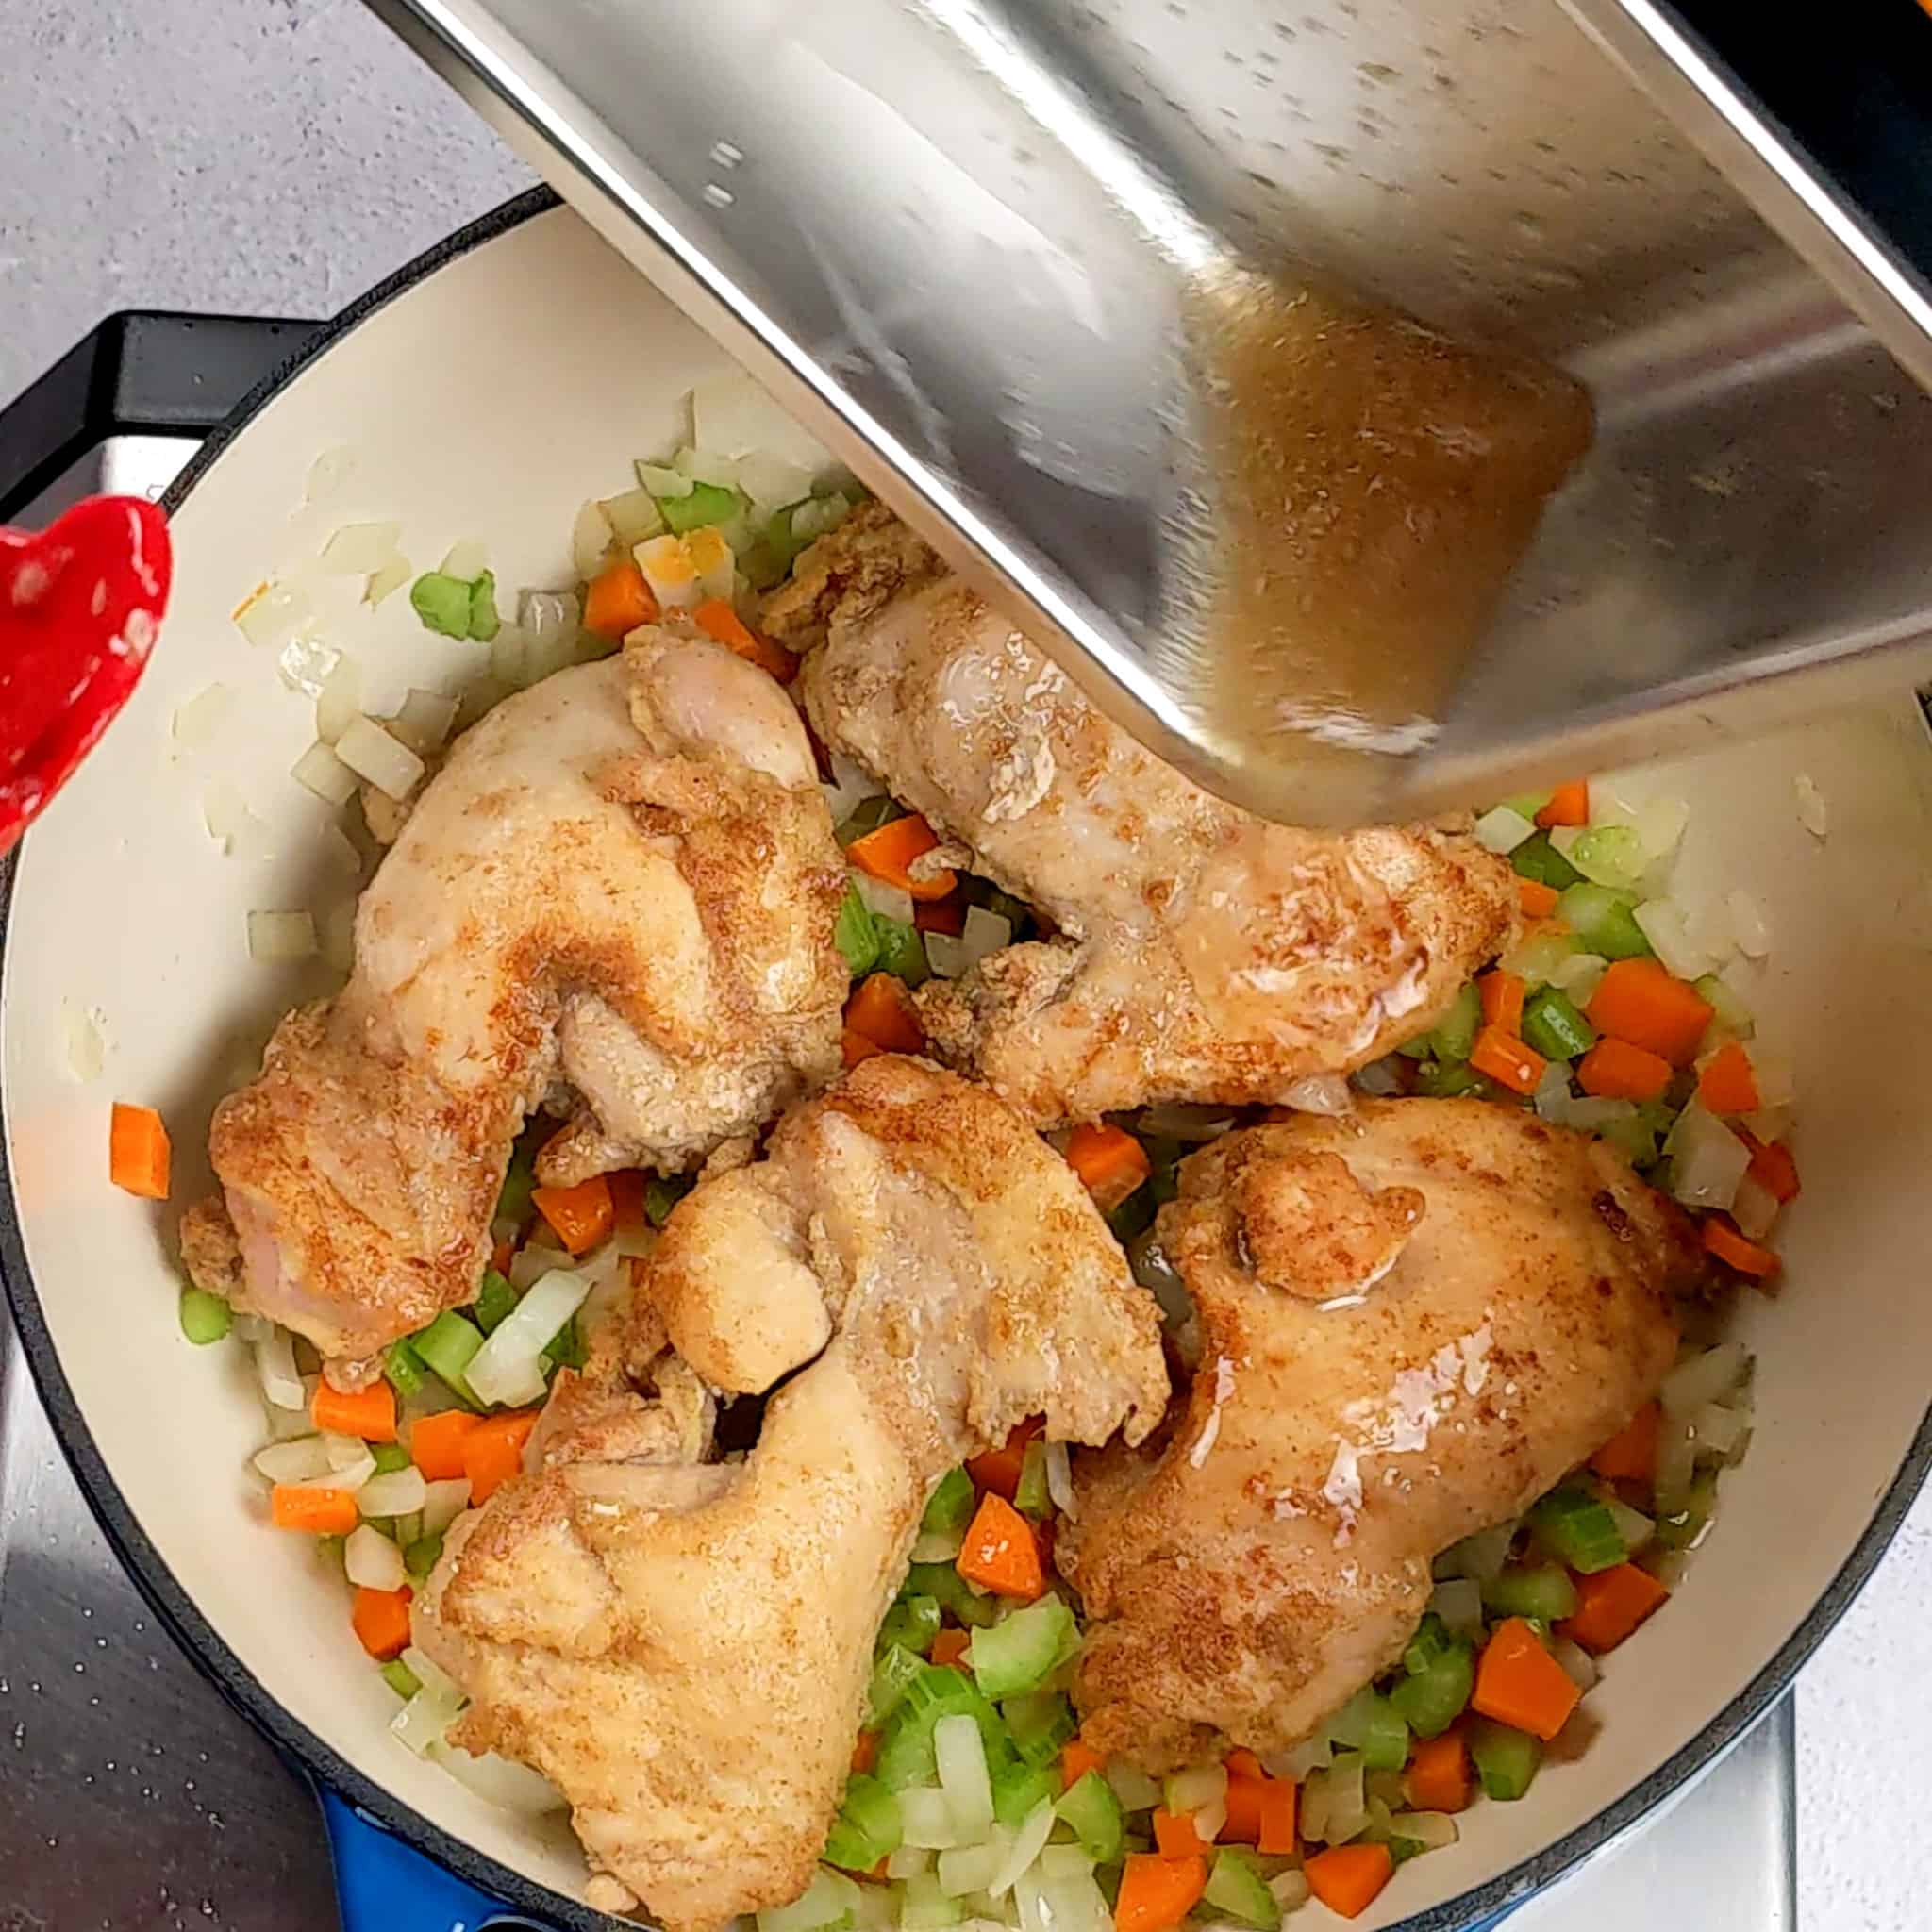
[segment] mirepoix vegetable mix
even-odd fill
[[[1305,1745],[1266,1761],[1241,1750],[1158,1783],[1085,1745],[1069,1695],[1081,1644],[1080,1607],[1051,1566],[1058,1515],[1073,1496],[1066,1450],[1027,1426],[932,1491],[904,1584],[879,1627],[866,1724],[818,1876],[800,1899],[759,1914],[761,1932],[937,1931],[973,1919],[1040,1932],[1163,1932],[1185,1922],[1271,1931],[1311,1898],[1352,1916],[1405,1860],[1457,1841],[1457,1815],[1474,1801],[1518,1802],[1606,1656],[1664,1602],[1712,1522],[1720,1474],[1741,1459],[1751,1435],[1750,1361],[1713,1311],[1652,1405],[1517,1522],[1492,1526],[1441,1555],[1429,1608],[1395,1668],[1358,1690]],[[1686,808],[1578,781],[1482,813],[1474,836],[1514,868],[1523,934],[1426,1032],[1353,1076],[1367,1094],[1473,1095],[1605,1138],[1696,1217],[1714,1263],[1732,1282],[1770,1283],[1780,1208],[1798,1194],[1790,1071],[1758,1042],[1743,983],[1770,945],[1762,913],[1741,890],[1710,906],[1674,898],[1669,878]],[[186,1341],[250,1348],[264,1397],[268,1440],[256,1458],[274,1524],[313,1536],[321,1559],[353,1585],[347,1624],[399,1702],[392,1728],[407,1748],[438,1757],[462,1693],[408,1639],[408,1595],[433,1570],[451,1523],[516,1473],[550,1381],[583,1357],[579,1311],[646,1250],[691,1178],[627,1172],[562,1191],[536,1186],[537,1123],[510,1163],[474,1299],[388,1349],[381,1380],[355,1396],[325,1388],[308,1344],[191,1284],[179,1302]],[[718,386],[694,397],[692,437],[578,513],[571,536],[575,582],[517,592],[508,622],[477,546],[462,545],[411,586],[409,604],[425,627],[482,647],[465,716],[565,665],[610,654],[637,625],[677,612],[785,682],[796,661],[757,632],[758,600],[857,500],[857,485],[756,449],[745,424],[770,406]],[[835,936],[852,975],[844,1059],[924,1045],[911,991],[930,976],[954,977],[1035,928],[1030,909],[988,882],[937,865],[938,833],[855,768],[835,760],[821,775],[850,876]],[[1175,1355],[1191,1366],[1199,1341],[1187,1297],[1151,1236],[1181,1158],[1260,1110],[1169,1104],[1054,1136],[1159,1301]],[[371,601],[406,579],[393,526],[370,526]],[[518,1768],[487,1760],[491,1798],[514,1803]],[[975,1534],[996,1503],[999,1535]]]

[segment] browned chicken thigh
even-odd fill
[[[675,1210],[646,1268],[639,1352],[652,1353],[666,1331],[686,1370],[724,1391],[760,1391],[808,1360],[770,1401],[757,1446],[741,1465],[567,1459],[511,1482],[458,1530],[415,1610],[417,1638],[474,1699],[456,1738],[535,1764],[565,1793],[593,1867],[629,1890],[670,1932],[693,1932],[796,1895],[809,1880],[844,1787],[880,1619],[899,1586],[928,1491],[944,1473],[1037,1413],[1057,1441],[1141,1440],[1161,1413],[1168,1391],[1153,1307],[1067,1165],[991,1094],[919,1060],[877,1057],[781,1123],[760,1162],[704,1182]]]
[[[381,1346],[474,1296],[513,1137],[540,1102],[571,1112],[571,1126],[543,1152],[541,1176],[563,1184],[627,1163],[687,1168],[835,1073],[846,972],[832,933],[845,877],[804,728],[784,692],[762,673],[708,640],[650,628],[634,635],[624,658],[562,672],[496,708],[462,738],[407,819],[358,908],[354,973],[341,994],[290,1014],[270,1042],[261,1077],[216,1109],[209,1144],[225,1198],[192,1211],[182,1235],[190,1268],[220,1269],[225,1244],[239,1302],[310,1338],[345,1385],[367,1374]]]
[[[1060,937],[998,951],[958,982],[931,981],[917,995],[921,1016],[938,1057],[981,1078],[1038,1124],[1076,1122],[1153,1101],[1284,1102],[1307,1075],[1349,1072],[1428,1026],[1512,930],[1516,894],[1510,870],[1463,833],[1421,825],[1330,835],[1267,824],[1205,792],[1101,715],[1056,667],[878,507],[867,506],[810,550],[765,613],[772,630],[810,650],[801,680],[808,713],[824,742],[871,772],[893,796],[924,815],[955,858],[1048,916]]]
[[[1487,1101],[1364,1102],[1346,1119],[1304,1118],[1231,1134],[1182,1163],[1178,1197],[1160,1211],[1156,1241],[1194,1299],[1203,1337],[1197,1374],[1158,1445],[1141,1454],[1120,1446],[1075,1459],[1076,1514],[1058,1553],[1091,1619],[1074,1692],[1090,1742],[1158,1772],[1242,1745],[1263,1753],[1291,1747],[1402,1653],[1430,1596],[1432,1557],[1459,1538],[1517,1515],[1611,1435],[1652,1395],[1675,1357],[1673,1292],[1696,1280],[1701,1256],[1684,1216],[1603,1143]]]

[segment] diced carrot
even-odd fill
[[[1045,1580],[1040,1548],[1031,1525],[1005,1498],[990,1491],[982,1496],[955,1566],[963,1578],[1001,1596],[1031,1602],[1044,1593]]]
[[[914,928],[923,933],[938,933],[956,938],[963,934],[967,905],[963,891],[957,891],[942,900],[916,903],[914,907]]]
[[[1783,1142],[1762,1143],[1747,1133],[1742,1136],[1752,1150],[1752,1158],[1747,1173],[1763,1186],[1783,1205],[1798,1197],[1801,1191],[1798,1170],[1789,1146]]]
[[[614,1229],[636,1233],[650,1224],[645,1204],[649,1177],[639,1169],[621,1169],[605,1175],[610,1192]]]
[[[1536,814],[1535,824],[1543,828],[1586,826],[1589,823],[1589,789],[1587,780],[1579,779],[1559,784],[1553,791],[1548,801]]]
[[[1580,1700],[1581,1690],[1524,1618],[1512,1617],[1498,1624],[1479,1657],[1471,1706],[1481,1714],[1548,1741],[1560,1731]]]
[[[1628,1562],[1587,1575],[1574,1577],[1579,1608],[1557,1626],[1559,1633],[1597,1656],[1616,1647],[1668,1598],[1669,1592],[1656,1577]]]
[[[1230,1768],[1225,1795],[1226,1817],[1219,1834],[1219,1841],[1257,1845],[1260,1832],[1263,1780],[1257,1777],[1241,1775]]]
[[[1104,1122],[1076,1125],[1069,1137],[1065,1157],[1103,1213],[1110,1212],[1133,1194],[1148,1178],[1152,1162],[1139,1140],[1125,1130]]]
[[[1661,1420],[1660,1405],[1654,1401],[1643,1405],[1618,1434],[1609,1440],[1590,1459],[1590,1467],[1598,1474],[1610,1481],[1654,1482],[1657,1471]]]
[[[791,684],[797,675],[800,661],[790,650],[746,626],[728,601],[718,598],[704,600],[691,612],[693,620],[707,635],[766,672],[781,684]]]
[[[944,869],[929,876],[915,878],[908,869],[914,859],[934,849],[940,841],[924,817],[915,813],[891,821],[854,841],[845,853],[850,862],[872,876],[907,891],[915,901],[936,902],[947,898],[957,887],[956,874]]]
[[[1258,1780],[1266,1777],[1268,1774],[1254,1752],[1246,1747],[1233,1747],[1227,1753],[1224,1761],[1230,1776]]]
[[[1257,1841],[1257,1849],[1267,1856],[1291,1856],[1295,1852],[1298,1786],[1291,1779],[1271,1777],[1261,1783],[1259,1830]]]
[[[940,1666],[954,1666],[961,1664],[971,1646],[971,1633],[964,1629],[943,1628],[934,1638],[929,1655],[931,1663]]]
[[[600,1174],[567,1188],[541,1186],[533,1190],[531,1198],[539,1211],[573,1256],[584,1254],[606,1239],[612,1231],[615,1216],[614,1203],[608,1177]]]
[[[924,1051],[925,1038],[903,981],[891,974],[871,974],[851,995],[844,1013],[844,1029],[873,1042],[880,1051],[915,1054]]]
[[[1673,1071],[1669,1060],[1646,1049],[1608,1036],[1600,1039],[1577,1062],[1577,1078],[1585,1092],[1595,1097],[1647,1101],[1660,1097],[1669,1086]]]
[[[1458,1729],[1451,1729],[1433,1739],[1416,1741],[1405,1772],[1405,1790],[1409,1805],[1416,1809],[1456,1813],[1467,1808],[1473,1795],[1470,1760],[1464,1738]]]
[[[1302,1869],[1312,1895],[1342,1918],[1358,1917],[1385,1888],[1393,1871],[1392,1854],[1385,1844],[1357,1842],[1330,1847],[1306,1859]]]
[[[1198,1836],[1191,1813],[1175,1813],[1162,1807],[1156,1807],[1152,1814],[1152,1824],[1157,1849],[1160,1857],[1171,1859],[1203,1857],[1211,1847]]]
[[[397,1433],[397,1412],[394,1390],[388,1381],[378,1378],[366,1389],[352,1392],[339,1391],[324,1375],[318,1382],[311,1403],[311,1419],[317,1430],[379,1442],[394,1442]]]
[[[641,568],[628,557],[614,559],[588,582],[582,621],[586,629],[608,640],[621,640],[641,625],[658,620],[660,609]]]
[[[841,1042],[842,1065],[848,1071],[868,1058],[885,1051],[878,1043],[846,1026],[842,1031]]]
[[[861,1730],[858,1735],[852,1754],[850,1769],[854,1774],[870,1772],[876,1760],[880,1734],[874,1730]]]
[[[1520,909],[1526,918],[1543,918],[1555,912],[1560,896],[1557,890],[1541,880],[1518,876],[1517,887]]]
[[[1090,1772],[1103,1771],[1106,1761],[1105,1756],[1076,1735],[1062,1747],[1059,1762],[1064,1788],[1069,1790]]]
[[[521,1473],[523,1450],[537,1419],[538,1410],[532,1409],[482,1419],[463,1439],[463,1473],[471,1480],[471,1504],[480,1505],[508,1480]]]
[[[1207,1860],[1203,1857],[1167,1858],[1153,1853],[1135,1853],[1125,1858],[1114,1912],[1115,1932],[1168,1932],[1183,1920],[1204,1892],[1208,1875]]]
[[[1527,986],[1520,975],[1499,967],[1480,975],[1476,981],[1484,1022],[1513,1037],[1520,1037]]]
[[[1707,1251],[1739,1273],[1761,1280],[1776,1273],[1781,1262],[1775,1252],[1747,1238],[1724,1215],[1713,1214],[1704,1221],[1702,1230],[1703,1243]]]
[[[166,1199],[170,1189],[171,1141],[159,1114],[151,1108],[118,1102],[112,1104],[110,1118],[109,1174],[111,1183],[142,1198]]]
[[[1015,1427],[1003,1446],[969,1459],[965,1465],[977,1489],[993,1492],[1009,1501],[1015,1496],[1023,1470],[1026,1445],[1043,1430],[1043,1418],[1029,1418]]]
[[[426,1480],[453,1480],[465,1476],[463,1446],[470,1434],[480,1425],[481,1418],[459,1408],[417,1418],[410,1425],[408,1445],[412,1461]]]
[[[1468,1063],[1473,1070],[1524,1096],[1535,1092],[1547,1065],[1545,1058],[1519,1040],[1491,1024],[1481,1027]]]
[[[358,1586],[353,1596],[352,1625],[366,1653],[381,1662],[396,1657],[411,1641],[409,1608],[412,1592],[408,1587],[391,1592]]]
[[[360,1518],[354,1491],[341,1489],[277,1483],[271,1491],[271,1519],[275,1527],[320,1535],[328,1534],[345,1535],[358,1527]]]
[[[1703,1067],[1698,1081],[1698,1098],[1707,1109],[1720,1115],[1735,1115],[1755,1112],[1761,1106],[1754,1069],[1744,1046],[1734,1041],[1724,1043]]]
[[[1655,958],[1632,958],[1611,962],[1585,1011],[1597,1030],[1662,1057],[1674,1066],[1687,1066],[1694,1056],[1714,1010],[1689,983],[1674,977]]]

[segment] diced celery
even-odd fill
[[[373,1458],[378,1474],[394,1474],[409,1467],[411,1459],[408,1449],[398,1442],[370,1443],[369,1453]]]
[[[854,1871],[869,1872],[899,1847],[903,1836],[898,1801],[874,1776],[859,1772],[849,1776],[841,1811],[827,1837],[824,1856],[826,1862]]]
[[[948,1534],[963,1529],[971,1520],[975,1507],[975,1493],[972,1479],[963,1468],[954,1468],[942,1477],[928,1498],[922,1519],[922,1530],[937,1534]]]
[[[1715,1471],[1705,1471],[1692,1480],[1685,1496],[1684,1507],[1658,1517],[1656,1522],[1655,1543],[1666,1552],[1678,1552],[1690,1549],[1697,1542],[1715,1509],[1717,1498],[1717,1476]]]
[[[1521,1038],[1548,1059],[1571,1059],[1586,1052],[1596,1043],[1597,1032],[1568,997],[1555,987],[1545,985],[1531,995],[1524,1007],[1521,1029]]]
[[[405,1555],[406,1568],[409,1546],[424,1537],[424,1519],[421,1510],[396,1516],[392,1521],[394,1539]]]
[[[1281,1908],[1250,1854],[1234,1847],[1223,1847],[1217,1854],[1203,1896],[1207,1904],[1242,1923],[1272,1932],[1281,1924]]]
[[[399,1340],[389,1347],[384,1356],[384,1374],[400,1395],[407,1397],[418,1394],[427,1385],[428,1372],[408,1341]]]
[[[1434,1043],[1435,1057],[1445,1062],[1466,1062],[1473,1049],[1481,1023],[1480,996],[1473,980],[1463,984],[1450,1008],[1429,1036]]]
[[[881,1738],[874,1772],[890,1790],[934,1783],[938,1771],[932,1731],[941,1716],[957,1713],[972,1714],[979,1724],[989,1764],[994,1768],[1012,1759],[1012,1746],[1004,1721],[970,1679],[958,1670],[926,1664],[911,1677]]]
[[[874,918],[854,885],[850,881],[835,924],[835,941],[845,958],[851,974],[857,978],[872,971],[880,955],[880,939]]]
[[[1454,1641],[1441,1616],[1432,1609],[1425,1612],[1404,1653],[1403,1667],[1408,1675],[1422,1675],[1437,1659],[1454,1647]]]
[[[583,1368],[587,1357],[577,1318],[574,1313],[541,1352],[540,1359],[547,1376],[559,1367]]]
[[[1041,1803],[1052,1804],[1060,1792],[1060,1781],[1057,1771],[1051,1767],[1017,1761],[1004,1767],[992,1776],[991,1785],[996,1822],[1012,1829],[1024,1823]]]
[[[863,800],[838,827],[835,836],[841,848],[848,846],[856,841],[906,815],[904,809],[891,797],[881,794]]]
[[[1569,847],[1567,858],[1586,879],[1612,888],[1626,889],[1636,886],[1649,863],[1641,836],[1632,827],[1621,824],[1589,827],[1579,832]]]
[[[228,1304],[223,1297],[191,1285],[182,1290],[179,1302],[179,1322],[184,1338],[196,1346],[208,1345],[224,1339],[230,1331],[232,1312]]]
[[[882,1651],[895,1645],[922,1656],[928,1654],[941,1625],[941,1612],[937,1600],[929,1596],[900,1597],[882,1620],[876,1645]]]
[[[441,1533],[415,1538],[403,1551],[405,1568],[413,1581],[420,1583],[426,1579],[440,1559],[443,1545],[443,1537]]]
[[[1587,881],[1567,889],[1559,899],[1557,913],[1588,951],[1612,960],[1650,955],[1651,945],[1633,917],[1638,899],[1635,893]]]
[[[1558,1621],[1575,1613],[1578,1598],[1569,1574],[1557,1563],[1540,1566],[1510,1566],[1482,1586],[1483,1605],[1496,1616]]]
[[[684,495],[656,498],[669,531],[681,536],[703,526],[726,525],[747,508],[746,501],[736,489],[696,482]]]
[[[1420,1070],[1416,1091],[1428,1097],[1452,1098],[1473,1095],[1483,1096],[1490,1091],[1489,1083],[1465,1064],[1457,1062],[1428,1062]]]
[[[1015,1611],[975,1636],[973,1642],[973,1671],[980,1693],[994,1700],[1009,1697],[1037,1687],[1061,1662],[1063,1649],[1076,1635],[1073,1613],[1064,1603],[1051,1596]]]
[[[873,920],[877,946],[875,960],[876,969],[898,977],[908,986],[916,987],[931,976],[923,936],[913,924],[874,914]]]
[[[1627,1553],[1614,1519],[1600,1498],[1583,1489],[1566,1486],[1551,1492],[1535,1506],[1529,1518],[1540,1541],[1572,1570],[1587,1574],[1612,1568],[1627,1559]]]
[[[1050,1765],[1058,1756],[1063,1745],[1077,1733],[1077,1721],[1066,1697],[1055,1690],[1040,1689],[1005,1701],[1000,1707],[1013,1744],[1023,1761],[1035,1766]]]
[[[1755,1034],[1755,1021],[1749,1008],[1720,974],[1710,973],[1694,981],[1694,990],[1713,1009],[1713,1023],[1739,1040],[1751,1040]]]
[[[493,1215],[494,1220],[521,1223],[527,1221],[532,1211],[536,1179],[533,1163],[525,1152],[520,1148],[510,1158]]]
[[[695,1175],[654,1176],[646,1183],[644,1202],[646,1216],[654,1227],[662,1227],[675,1204],[694,1186]]]
[[[475,1401],[462,1374],[483,1344],[484,1337],[473,1324],[456,1310],[446,1309],[432,1324],[410,1340],[422,1361],[465,1401]]]
[[[1399,1770],[1407,1757],[1409,1726],[1397,1709],[1371,1687],[1365,1687],[1349,1701],[1329,1724],[1329,1736],[1335,1741],[1361,1753],[1364,1768]]]
[[[959,1924],[967,1915],[964,1899],[948,1897],[941,1889],[936,1872],[914,1874],[906,1880],[900,1914],[901,1932],[940,1932],[944,1928]]]
[[[924,1594],[936,1598],[942,1609],[969,1627],[984,1627],[995,1623],[999,1611],[993,1600],[975,1594],[951,1563],[914,1563],[909,1567],[901,1595]]]
[[[486,1336],[493,1332],[499,1324],[517,1306],[518,1294],[508,1279],[492,1268],[486,1270],[471,1312],[477,1325]]]
[[[492,572],[486,569],[472,583],[468,617],[468,636],[475,641],[489,642],[494,640],[500,628],[500,620],[495,602],[495,580]]]
[[[1022,1471],[1015,1490],[1014,1504],[1021,1512],[1035,1519],[1044,1518],[1051,1510],[1051,1501],[1046,1481],[1045,1442],[1036,1438],[1027,1443],[1023,1459]]]
[[[379,1674],[387,1684],[405,1704],[420,1690],[422,1684],[410,1668],[398,1657],[381,1665]]]
[[[469,638],[473,590],[471,583],[436,571],[420,575],[410,589],[410,602],[424,626],[435,632],[458,639]]]
[[[1541,1760],[1541,1747],[1535,1737],[1488,1719],[1477,1718],[1469,1728],[1468,1742],[1471,1756],[1486,1796],[1498,1801],[1521,1800],[1530,1787]]]
[[[1098,1863],[1109,1863],[1121,1857],[1125,1827],[1121,1801],[1107,1779],[1097,1771],[1088,1771],[1067,1790],[1056,1805],[1057,1815],[1074,1830],[1083,1850]]]
[[[874,1726],[882,1725],[899,1707],[907,1688],[925,1665],[921,1656],[901,1646],[891,1646],[880,1651],[874,1662],[869,1695],[869,1716]]]
[[[1539,831],[1513,850],[1509,856],[1512,867],[1518,875],[1538,881],[1560,892],[1578,883],[1583,875],[1553,845],[1546,831]]]
[[[1424,1671],[1407,1674],[1389,1693],[1390,1705],[1418,1737],[1430,1739],[1442,1734],[1466,1707],[1474,1681],[1474,1651],[1469,1643],[1445,1640],[1446,1647],[1432,1657]]]
[[[1487,851],[1499,856],[1507,856],[1537,832],[1531,816],[1523,814],[1507,805],[1500,805],[1477,817],[1473,828],[1475,839]]]

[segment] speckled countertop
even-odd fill
[[[353,0],[0,0],[0,406],[111,310],[138,307],[323,317],[451,229],[527,183],[528,174]],[[0,1630],[0,1932],[225,1924],[239,1932],[323,1932],[333,1921],[319,1831],[274,1756],[237,1724],[218,1762],[173,1762],[149,1727],[119,1751],[110,1709],[130,1673],[146,1681],[142,1696],[194,1705],[210,1693],[162,1635],[133,1625],[142,1643],[95,1655],[87,1628],[88,1571],[108,1559],[88,1528],[75,1531],[72,1574],[49,1576],[40,1597],[71,1607],[73,1629],[29,1633],[100,1682],[99,1722],[58,1739],[28,1735],[36,1687],[6,1680],[8,1651],[24,1633]],[[1803,1932],[1921,1932],[1932,1920],[1932,1853],[1917,1781],[1928,1714],[1922,1632],[1932,1588],[1932,1503],[1922,1503],[1883,1568],[1799,1685],[1798,1706],[1799,1925]],[[69,1870],[74,1839],[99,1843],[163,1783],[197,1793],[203,1828],[137,1872]],[[42,1451],[0,1473],[0,1509],[37,1509],[43,1483],[67,1484]],[[1656,1923],[1697,1932],[1684,1902],[1657,1898]],[[1600,1932],[1580,1898],[1564,1932]],[[248,1876],[239,1890],[230,1848],[246,1842]],[[32,1399],[17,1379],[0,1404]]]

